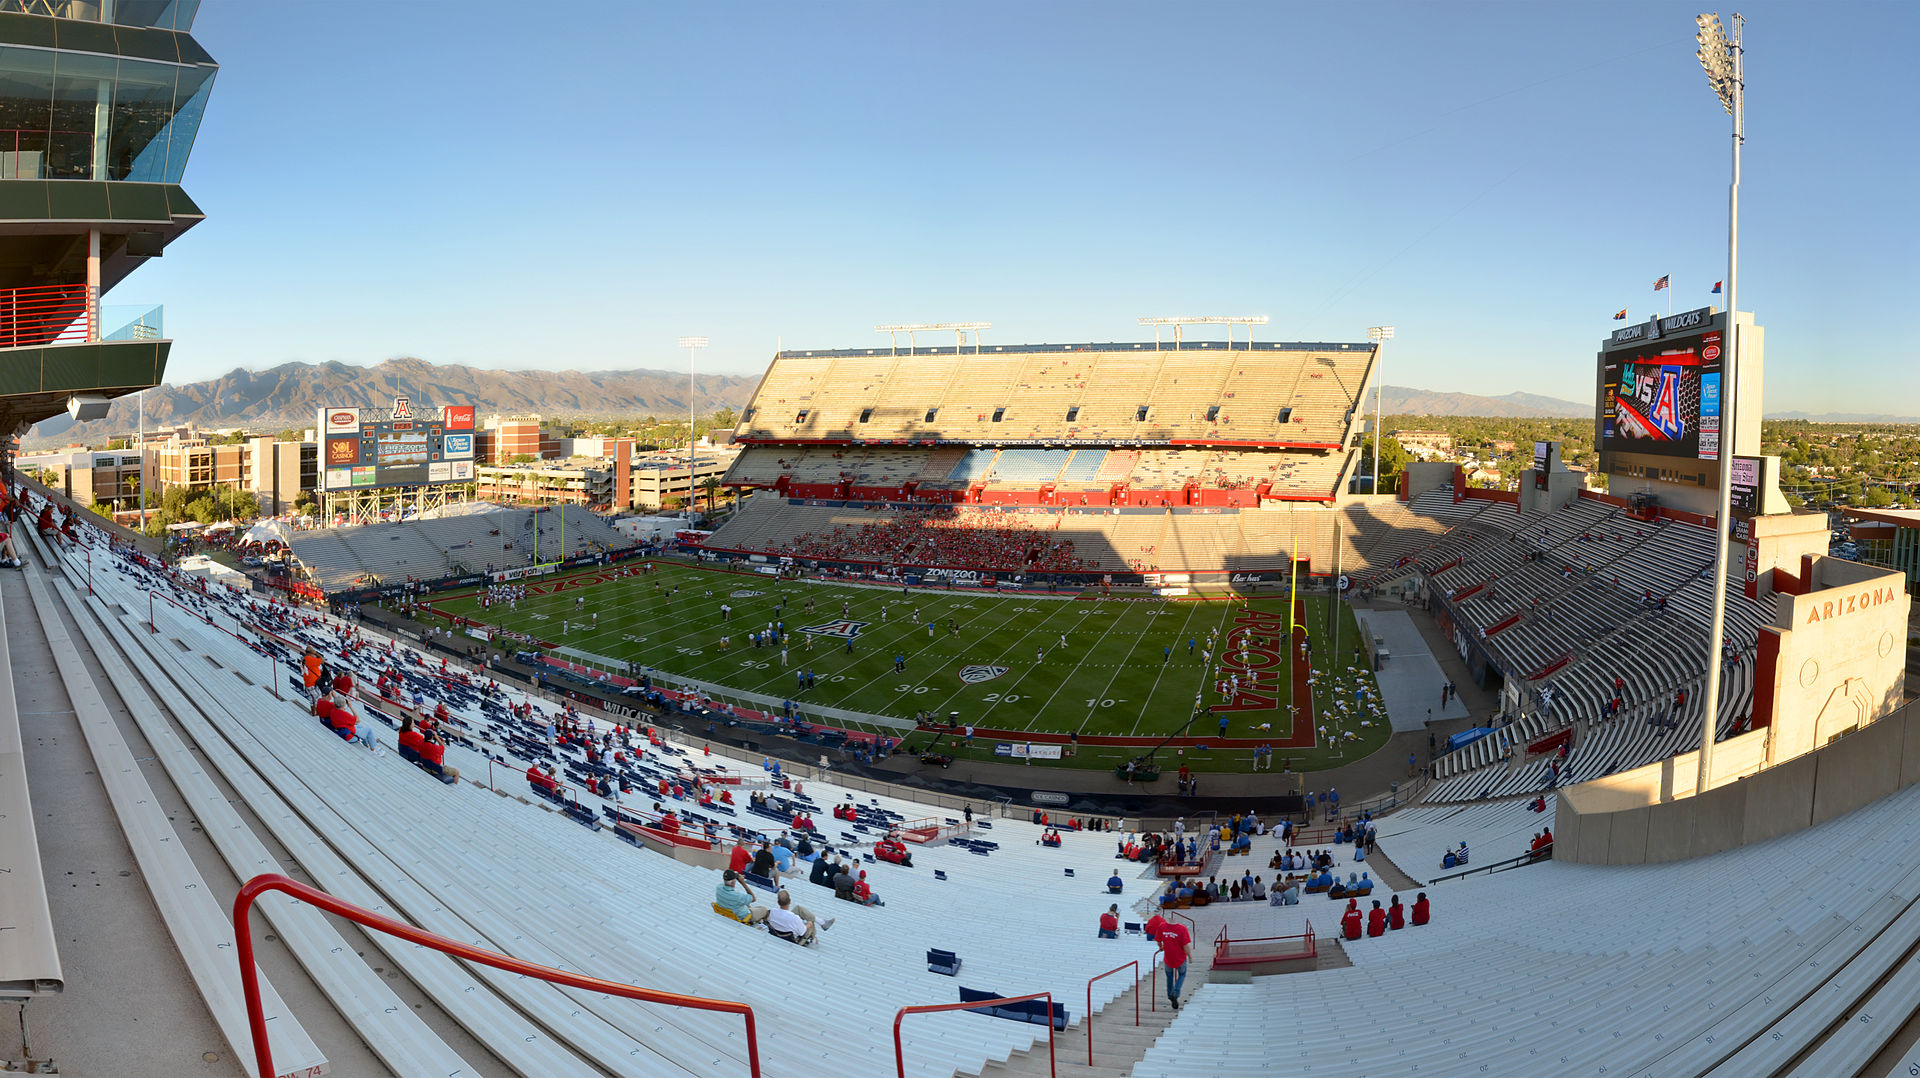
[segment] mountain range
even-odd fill
[[[357,406],[379,410],[389,408],[395,396],[407,395],[417,406],[472,403],[479,414],[537,414],[556,417],[683,416],[688,412],[688,375],[684,372],[640,369],[620,371],[491,370],[403,357],[364,367],[336,361],[316,364],[293,362],[258,371],[236,369],[216,379],[180,385],[162,385],[146,393],[145,416],[149,428],[190,423],[205,429],[245,426],[258,430],[311,427],[322,407]],[[134,401],[117,402],[109,419],[77,425],[63,416],[38,424],[22,441],[29,446],[77,441],[95,444],[134,428]],[[751,394],[758,378],[714,374],[699,377],[696,409],[705,416],[724,406],[741,407]]]
[[[181,385],[163,385],[147,392],[145,410],[149,427],[192,424],[205,429],[246,426],[257,430],[310,427],[319,408],[346,405],[385,410],[396,396],[406,395],[418,405],[472,403],[480,414],[537,414],[556,417],[605,417],[680,416],[688,410],[687,376],[682,372],[642,369],[619,371],[490,370],[400,356],[368,367],[334,361],[316,364],[293,362],[258,371],[237,369],[215,379]],[[1539,418],[1587,418],[1594,414],[1591,404],[1520,392],[1496,396],[1386,386],[1381,409],[1389,415]],[[76,425],[63,416],[40,423],[22,440],[29,448],[78,441],[96,445],[133,428],[134,402],[122,401],[107,420]],[[758,378],[714,374],[700,376],[695,406],[701,414],[746,404]],[[1794,411],[1769,414],[1768,418],[1834,422],[1915,423],[1914,417],[1857,413],[1810,414]]]
[[[1519,392],[1496,396],[1434,391],[1387,385],[1383,390],[1381,410],[1390,415],[1470,416],[1510,418],[1568,418],[1591,417],[1594,413],[1594,406],[1551,397]]]

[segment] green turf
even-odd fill
[[[440,609],[574,649],[709,683],[811,705],[910,720],[923,710],[940,719],[957,710],[961,722],[1005,730],[1160,737],[1177,729],[1193,714],[1197,692],[1208,705],[1221,700],[1200,657],[1212,629],[1225,638],[1241,602],[1053,598],[852,587],[701,570],[666,563],[657,573],[542,594],[482,611],[478,595],[441,601]],[[1276,766],[1309,770],[1353,762],[1385,742],[1385,722],[1363,729],[1350,720],[1345,726],[1359,737],[1307,750],[1275,749]],[[1227,736],[1279,740],[1290,730],[1288,680],[1282,671],[1272,709],[1231,715]],[[1186,762],[1201,770],[1247,770],[1251,754],[1238,751],[1185,752]],[[1325,600],[1308,600],[1317,669],[1325,667],[1329,648]],[[1083,747],[1070,766],[1109,767],[1128,756],[1128,749]],[[783,619],[791,639],[786,649],[751,647],[749,633]],[[842,639],[800,631],[844,619],[864,623],[848,652]],[[970,665],[1005,667],[1005,674],[969,685],[959,672]],[[1218,736],[1218,717],[1201,716],[1187,732],[1195,737]],[[1357,632],[1350,609],[1341,606],[1343,646],[1349,652]],[[1284,598],[1254,599],[1250,607],[1284,616]],[[813,671],[818,685],[803,694],[797,689],[797,671]],[[721,621],[722,602],[733,606],[731,621]],[[905,671],[895,672],[894,656],[905,655]],[[990,755],[990,743],[973,751]]]

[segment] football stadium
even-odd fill
[[[1478,487],[1457,462],[1409,463],[1391,490],[1374,491],[1361,463],[1388,327],[1357,327],[1350,341],[1254,342],[1255,318],[1142,319],[1158,327],[1227,324],[1227,339],[776,351],[728,435],[743,448],[722,479],[738,506],[711,529],[623,515],[626,464],[541,508],[468,500],[481,432],[472,401],[408,399],[317,410],[322,526],[281,532],[292,570],[209,577],[5,461],[0,687],[0,994],[19,1014],[4,1073],[249,1076],[951,1076],[1920,1075],[1920,709],[1908,702],[1906,575],[1829,555],[1826,514],[1790,506],[1759,437],[1766,333],[1752,313],[1710,306],[1633,321],[1562,361],[1589,370],[1603,491],[1542,440],[1514,485]],[[112,326],[98,298],[201,218],[178,184],[216,66],[191,36],[196,5],[122,3],[0,11],[11,51],[94,64],[98,86],[45,107],[90,112],[102,135],[23,149],[7,160],[0,245],[14,249],[1,407],[14,425],[105,416],[115,399],[162,384],[172,344],[154,317]],[[132,124],[114,107],[165,67],[165,122]]]

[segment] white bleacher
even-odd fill
[[[0,609],[0,875],[7,883],[0,891],[0,927],[6,946],[0,949],[0,998],[17,999],[62,991],[64,980],[41,861],[41,852],[32,808],[6,629],[6,614]]]
[[[1531,812],[1528,800],[1510,800],[1481,805],[1419,805],[1397,811],[1378,820],[1378,846],[1404,873],[1417,880],[1431,880],[1458,870],[1442,868],[1443,856],[1465,842],[1471,856],[1467,868],[1499,862],[1530,852],[1532,839],[1543,829],[1552,828],[1556,799],[1548,796],[1544,813]]]
[[[1552,862],[1428,887],[1434,922],[1344,945],[1353,967],[1239,985],[1209,984],[1202,1005],[1186,1008],[1132,1071],[1134,1076],[1265,1075],[1283,1058],[1289,1072],[1352,1075],[1770,1075],[1784,1070],[1835,1022],[1865,1012],[1872,986],[1898,967],[1884,990],[1889,1000],[1911,1001],[1916,979],[1902,959],[1920,938],[1920,788],[1913,788],[1799,834],[1691,861],[1656,865],[1605,867]],[[1849,1021],[1792,1072],[1807,1075],[1856,1074],[1846,1065],[1878,1050],[1911,1011],[1880,1012],[1885,1028]],[[1331,925],[1344,903],[1308,898],[1274,912]],[[1355,1015],[1363,1015],[1364,1036],[1355,1036]]]
[[[1084,999],[1085,978],[1109,968],[1128,944],[1097,940],[1081,929],[1102,907],[1111,838],[1070,833],[1065,850],[1040,849],[1033,825],[1005,820],[980,835],[1002,844],[986,858],[954,847],[915,849],[915,867],[867,866],[888,906],[872,909],[840,903],[803,881],[789,885],[798,900],[839,921],[815,949],[793,948],[713,915],[708,907],[716,875],[635,850],[553,813],[466,785],[443,787],[398,760],[339,742],[298,709],[236,684],[234,671],[257,667],[261,658],[185,615],[161,611],[161,636],[125,630],[188,693],[223,705],[213,724],[236,748],[223,761],[249,760],[318,835],[355,834],[354,843],[336,843],[354,873],[379,874],[396,912],[410,919],[453,916],[469,928],[448,933],[538,960],[675,991],[744,999],[757,1005],[765,1052],[778,1073],[872,1073],[890,1053],[890,1015],[903,1002],[952,1002],[955,982],[926,972],[922,956],[930,945],[958,951],[966,962],[959,983],[1012,993],[1050,987],[1062,999]],[[563,991],[584,1014],[554,1028],[570,1050],[621,1073],[707,1073],[742,1056],[738,1019],[653,1008]],[[919,1018],[908,1025],[910,1072],[942,1075],[972,1069],[1045,1036],[1042,1028],[960,1014]],[[1050,923],[1074,926],[1041,952],[992,919],[953,919],[953,908],[987,909],[1010,900]],[[648,1046],[655,1063],[638,1067],[591,1045],[573,1026],[621,1033]],[[485,760],[465,749],[450,748],[447,760],[472,778],[486,775]],[[830,833],[829,803],[844,791],[811,782],[807,789]],[[173,636],[204,648],[222,667],[169,654]],[[400,866],[421,892],[417,908],[404,905],[391,866]],[[933,810],[863,794],[857,799],[918,818]],[[118,570],[98,587],[130,598],[137,585]],[[1110,999],[1128,986],[1102,981],[1095,1001]],[[832,1003],[813,1012],[790,1002],[799,995]],[[504,783],[525,784],[519,772],[500,772]],[[633,895],[662,896],[636,909]],[[329,781],[302,784],[297,777],[318,774]],[[1065,879],[1059,869],[1078,866],[1078,879]]]

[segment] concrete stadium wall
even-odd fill
[[[1642,864],[1690,859],[1793,833],[1844,814],[1920,781],[1920,702],[1902,707],[1811,752],[1764,770],[1756,770],[1765,730],[1716,745],[1712,782],[1705,795],[1694,796],[1698,757],[1692,753],[1557,792],[1555,858],[1589,864]]]

